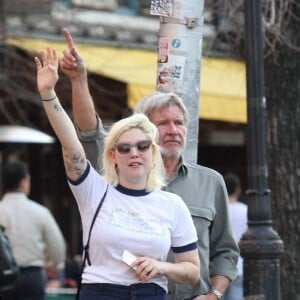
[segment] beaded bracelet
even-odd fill
[[[56,94],[53,98],[47,99],[42,99],[42,101],[46,101],[45,102],[54,100],[57,96]]]

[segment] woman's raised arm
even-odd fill
[[[58,138],[62,146],[63,156],[67,176],[72,180],[77,180],[82,175],[86,168],[87,164],[86,157],[82,146],[77,136],[73,123],[61,105],[59,100],[55,92],[55,86],[58,80],[58,57],[55,49],[51,47],[48,47],[46,52],[40,50],[41,60],[37,57],[35,57],[35,61],[37,69],[37,85],[44,107],[50,123]]]

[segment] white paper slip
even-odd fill
[[[122,261],[126,263],[128,265],[135,270],[136,268],[137,267],[132,267],[131,265],[135,260],[137,257],[132,254],[132,253],[127,250],[124,250],[123,254],[122,255]]]

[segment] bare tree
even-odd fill
[[[283,299],[299,299],[300,295],[300,272],[299,268],[300,262],[300,229],[299,222],[300,200],[300,108],[300,79],[299,75],[300,65],[300,55],[299,51],[300,41],[299,30],[300,32],[300,20],[295,17],[300,15],[300,3],[295,1],[290,1],[290,5],[286,7],[282,22],[284,26],[273,44],[273,55],[265,58],[265,76],[269,137],[268,144],[270,179],[270,185],[272,192],[272,203],[274,224],[283,240],[285,245],[285,252],[281,261],[281,282]]]
[[[296,43],[288,34],[291,22],[300,22],[300,17],[295,11],[295,7],[300,5],[299,1],[295,0],[262,0],[263,16],[263,20],[265,35],[265,56],[276,56],[277,50],[283,44],[296,51],[300,51],[300,45]],[[218,33],[218,38],[226,39],[229,44],[230,42],[230,50],[237,56],[244,56],[243,50],[244,40],[244,0],[218,0],[212,1],[206,0],[207,7],[216,17],[215,25]]]

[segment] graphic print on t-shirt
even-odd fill
[[[150,217],[143,217],[138,213],[132,210],[128,211],[119,208],[115,208],[111,210],[110,216],[108,220],[108,224],[128,231],[141,233],[149,236],[164,237],[168,236],[168,231],[167,226]]]

